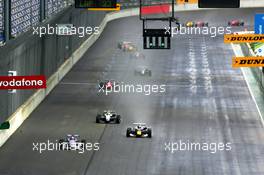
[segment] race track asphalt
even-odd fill
[[[137,17],[130,17],[110,22],[100,38],[88,51],[52,92],[40,105],[0,150],[0,175],[260,175],[264,174],[264,136],[263,129],[257,109],[253,101],[241,71],[231,67],[231,59],[234,54],[230,45],[223,43],[223,36],[210,37],[209,35],[178,35],[173,37],[171,50],[142,50],[142,26]],[[228,20],[242,18],[245,22],[247,28],[252,28],[255,13],[264,11],[261,9],[238,9],[234,10],[214,10],[177,13],[181,21],[200,20],[208,21],[210,26],[226,26]],[[37,150],[33,151],[33,143],[52,142],[64,138],[68,134],[78,134],[88,142],[101,144],[99,151],[86,151],[82,154],[72,151],[45,151],[40,154]],[[113,93],[106,95],[98,92],[97,82],[106,79],[113,79],[122,84],[137,85],[166,85],[166,92],[147,95],[143,93]],[[126,129],[134,122],[143,122],[152,127],[153,138],[126,138]],[[112,124],[108,125],[95,123],[96,114],[106,109],[111,109],[122,115],[122,122],[118,125]],[[145,59],[135,57],[133,53],[123,52],[117,48],[118,41],[132,41],[139,51],[145,55]],[[176,145],[182,143],[211,144],[210,150],[176,150]],[[134,70],[139,66],[146,66],[152,70],[152,77],[134,76]],[[222,144],[230,144],[231,150],[214,150],[214,144]],[[175,150],[168,149],[165,145],[173,145]],[[231,30],[242,30],[236,27]],[[147,88],[144,93],[149,93]]]

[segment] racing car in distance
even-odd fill
[[[118,43],[118,48],[125,52],[130,52],[138,50],[136,48],[136,46],[131,42],[123,41]]]
[[[59,140],[59,144],[60,150],[82,150],[84,148],[86,141],[84,139],[82,140],[81,141],[79,135],[74,135],[68,134],[65,139],[61,139]]]
[[[100,90],[101,88],[105,90],[108,89],[106,90],[111,90],[115,83],[115,85],[119,84],[114,80],[104,80],[106,81],[99,82],[99,86]]]
[[[208,27],[209,25],[209,23],[207,22],[202,21],[198,21],[195,23],[195,27]]]
[[[126,137],[136,137],[151,138],[152,136],[152,131],[150,127],[147,127],[145,123],[133,123],[134,126],[132,127],[127,128]]]
[[[135,58],[140,59],[145,59],[146,58],[144,54],[137,51],[135,52],[133,53],[135,54],[133,54]]]
[[[208,27],[209,23],[208,25],[208,22],[200,21],[195,22],[193,21],[189,21],[184,24],[183,25],[183,26],[190,27]]]
[[[152,75],[152,71],[149,69],[145,67],[139,67],[135,69],[134,74],[136,75],[147,76],[151,76]]]
[[[116,112],[109,110],[108,111],[104,111],[102,114],[98,114],[96,117],[96,123],[102,123],[100,122],[109,123],[114,123],[119,124],[121,121],[121,116],[116,113]]]
[[[228,22],[228,26],[244,26],[244,21],[236,19],[234,20],[232,20]]]

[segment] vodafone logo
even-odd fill
[[[46,88],[46,80],[45,76],[40,75],[38,76],[0,76],[0,90],[7,89],[42,89]]]

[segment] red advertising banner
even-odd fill
[[[141,14],[144,15],[152,14],[169,13],[170,11],[170,5],[166,4],[164,4],[162,5],[146,6],[142,7],[141,10]]]
[[[41,75],[37,76],[0,76],[0,90],[7,89],[42,89],[46,88],[46,77]]]

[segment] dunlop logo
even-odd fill
[[[242,35],[230,34],[226,34],[228,35],[224,35],[224,43],[243,43],[260,42],[264,42],[264,35],[260,34],[248,34]]]
[[[233,57],[232,66],[233,68],[244,67],[264,67],[264,57]]]

